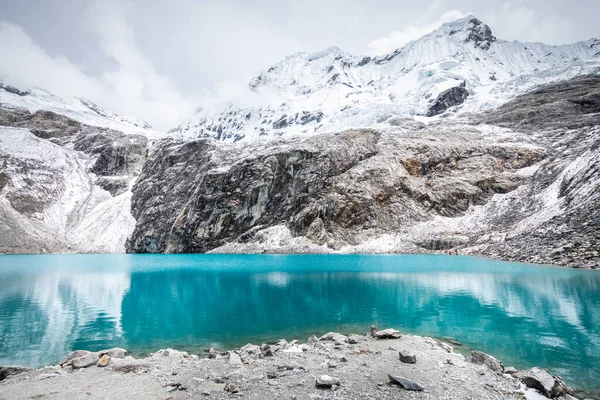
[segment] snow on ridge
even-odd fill
[[[76,98],[63,98],[50,93],[42,89],[25,87],[21,85],[17,86],[0,81],[0,107],[23,109],[33,113],[40,110],[53,112],[70,118],[84,124],[117,130],[127,134],[141,134],[151,138],[155,138],[165,136],[153,130],[151,126],[143,120],[132,117],[120,116],[104,109],[90,101]],[[14,93],[16,89],[23,94]]]
[[[183,139],[212,138],[223,141],[268,140],[283,136],[307,136],[349,128],[390,126],[385,122],[394,117],[422,118],[440,93],[465,82],[470,95],[462,109],[467,112],[476,112],[495,107],[537,85],[567,79],[579,74],[592,73],[600,66],[600,41],[593,39],[568,45],[552,46],[539,43],[524,43],[496,38],[489,27],[473,16],[469,16],[444,24],[438,29],[386,55],[375,57],[352,55],[334,46],[316,53],[297,53],[263,71],[249,82],[249,90],[257,99],[255,105],[228,105],[200,111],[189,121],[170,131],[175,136]],[[449,116],[461,110],[460,106],[451,110]],[[266,103],[264,92],[270,93]]]

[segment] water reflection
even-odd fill
[[[0,268],[0,364],[11,363],[38,365],[56,361],[71,348],[97,349],[118,345],[134,351],[149,351],[168,346],[196,350],[212,346],[228,346],[293,337],[304,338],[310,334],[332,330],[348,331],[365,330],[373,323],[423,335],[452,337],[464,343],[491,353],[518,367],[545,365],[578,386],[598,389],[600,357],[600,275],[594,272],[534,267],[457,257],[445,258],[426,256],[415,257],[315,256],[294,257],[212,256],[131,257],[106,268],[106,262],[115,263],[109,256],[101,256],[99,261],[82,260],[86,268],[62,268],[60,263],[45,269]],[[39,255],[35,262],[46,262]]]

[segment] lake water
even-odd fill
[[[40,366],[56,362],[70,350],[79,349],[98,350],[118,345],[138,355],[168,347],[199,353],[210,347],[221,349],[252,343],[259,344],[281,338],[306,340],[309,335],[337,331],[351,333],[366,332],[372,323],[381,328],[393,327],[403,332],[438,337],[450,337],[466,345],[489,353],[518,368],[540,365],[561,376],[576,387],[600,390],[600,272],[499,262],[473,257],[433,255],[43,255],[0,256],[0,363]]]

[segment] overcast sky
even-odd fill
[[[400,0],[107,0],[0,0],[0,79],[37,86],[63,96],[71,95],[88,98],[115,112],[143,118],[160,130],[169,129],[187,118],[197,106],[209,99],[233,97],[254,75],[290,54],[300,51],[313,52],[335,45],[350,53],[369,54],[388,52],[438,27],[442,23],[472,13],[489,25],[497,37],[508,40],[539,41],[551,44],[563,44],[600,36],[600,0],[524,0],[520,1],[444,0],[404,1]]]

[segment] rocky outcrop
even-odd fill
[[[494,193],[511,191],[523,182],[524,178],[511,172],[533,164],[544,155],[533,148],[489,144],[448,133],[442,142],[430,143],[429,137],[440,137],[436,129],[413,136],[383,135],[373,130],[355,130],[334,134],[325,134],[310,138],[263,143],[253,149],[247,145],[223,148],[210,141],[181,142],[165,140],[152,152],[133,190],[133,214],[137,221],[135,232],[128,242],[128,252],[205,252],[228,243],[252,241],[256,233],[265,228],[285,224],[294,236],[306,237],[315,244],[335,247],[357,242],[357,236],[369,230],[382,233],[437,215],[459,215],[475,204],[485,204]]]
[[[426,115],[429,117],[435,116],[443,113],[450,108],[462,104],[466,100],[469,95],[469,93],[466,87],[466,82],[463,81],[459,86],[456,86],[441,92],[433,103],[429,108]]]
[[[32,113],[26,110],[5,108],[0,107],[0,126],[5,126],[23,128],[30,130],[35,136],[45,139],[71,137],[81,130],[82,125],[78,122],[59,114],[49,111],[44,111],[40,110]]]
[[[496,37],[493,35],[491,30],[489,26],[483,23],[477,18],[472,18],[468,23],[468,27],[467,29],[468,35],[465,41],[466,43],[473,42],[475,47],[480,48],[484,50],[489,50],[492,43],[496,41]]]

